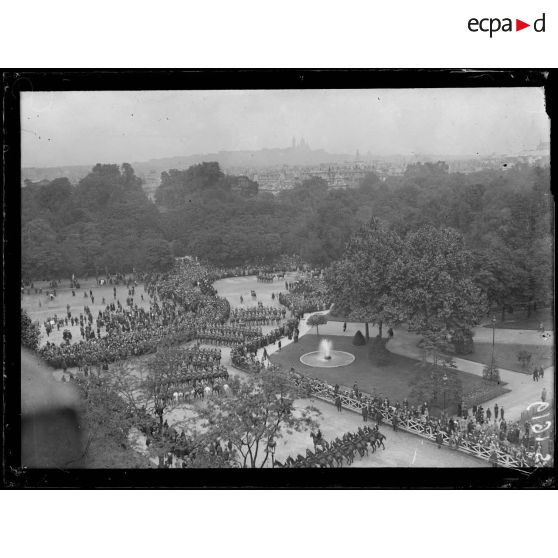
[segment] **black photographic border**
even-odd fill
[[[552,126],[556,94],[556,71],[541,69],[365,69],[354,70],[334,69],[250,69],[140,70],[112,69],[26,70],[3,73],[3,199],[4,203],[3,240],[4,287],[3,292],[4,368],[2,429],[2,484],[8,488],[192,488],[258,489],[262,488],[305,489],[393,488],[404,489],[554,488],[557,467],[524,472],[501,468],[368,468],[314,469],[188,469],[184,470],[160,469],[21,469],[20,464],[20,367],[19,334],[19,295],[21,260],[21,221],[20,116],[19,93],[23,91],[103,90],[308,89],[533,87],[545,87],[546,108]]]

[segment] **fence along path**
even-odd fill
[[[493,450],[478,443],[474,443],[467,440],[461,440],[459,447],[450,442],[450,437],[442,430],[443,444],[453,449],[476,457],[486,461],[490,461]],[[436,436],[429,427],[425,427],[420,421],[410,418],[404,419],[399,417],[397,428],[416,435],[431,441],[436,441]],[[330,403],[334,405],[335,397],[333,389],[327,384],[315,380],[310,381],[310,388],[313,396]],[[517,458],[499,449],[495,449],[497,465],[525,472],[525,466]],[[353,398],[339,392],[339,395],[343,408],[361,414],[363,408],[366,404],[357,399]],[[391,425],[393,414],[383,409],[380,409],[383,421]]]

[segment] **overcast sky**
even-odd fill
[[[102,162],[122,163],[227,150],[247,150],[289,146],[293,136],[305,138],[313,149],[321,148],[334,153],[354,154],[357,149],[364,154],[369,151],[374,155],[409,154],[487,155],[493,153],[514,153],[537,147],[540,141],[549,141],[549,123],[544,108],[543,89],[528,88],[484,89],[215,91],[45,92],[27,92],[22,94],[22,166],[41,166],[86,165]]]

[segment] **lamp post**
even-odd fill
[[[274,441],[269,441],[268,443],[268,447],[271,452],[272,458],[272,468],[274,468],[274,458],[276,446],[276,442]]]
[[[442,378],[443,384],[443,409],[445,415],[446,405],[446,393],[448,378],[446,372],[444,372],[444,374]]]
[[[492,380],[493,379],[494,371],[494,362],[495,340],[495,332],[496,318],[497,317],[493,316],[492,321],[493,334],[492,345],[491,367],[490,368],[490,378],[488,379]]]

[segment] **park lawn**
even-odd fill
[[[532,312],[529,318],[525,310],[518,311],[514,313],[506,313],[504,321],[501,320],[501,312],[496,313],[495,316],[497,320],[495,328],[500,329],[515,329],[538,330],[540,322],[542,322],[547,330],[554,330],[554,318],[553,309],[549,308],[545,308]],[[488,322],[483,324],[483,327],[492,328],[492,324]]]
[[[545,369],[553,364],[554,356],[554,351],[553,346],[513,344],[503,344],[496,343],[494,353],[495,362],[498,367],[505,369],[528,374],[531,374],[534,366],[543,366]],[[461,358],[484,364],[490,364],[492,356],[492,343],[480,343],[474,342],[474,353],[460,357]],[[525,350],[532,354],[531,362],[526,368],[522,368],[520,361],[517,359],[517,355],[521,350]]]
[[[327,315],[328,321],[336,322],[340,322],[351,321],[353,320],[346,320],[348,319],[344,316],[340,315],[335,315],[330,311]]]
[[[393,401],[402,401],[406,396],[411,404],[417,404],[422,402],[412,400],[409,396],[411,390],[410,383],[422,370],[420,362],[403,356],[390,353],[390,363],[384,366],[379,366],[370,362],[368,355],[369,345],[353,346],[351,337],[345,336],[327,336],[333,342],[333,349],[350,352],[355,355],[355,361],[349,365],[336,368],[322,368],[312,367],[302,364],[299,359],[305,353],[317,350],[321,336],[307,334],[300,338],[298,343],[293,343],[270,356],[272,362],[283,367],[288,370],[292,367],[298,372],[307,376],[324,380],[333,385],[337,384],[351,388],[355,382],[363,392],[381,394]],[[459,371],[458,374],[463,386],[463,394],[469,393],[484,388],[495,389],[493,384],[487,382],[478,376]],[[491,396],[494,397],[508,391],[500,384]],[[456,412],[455,406],[448,405],[448,411]]]

